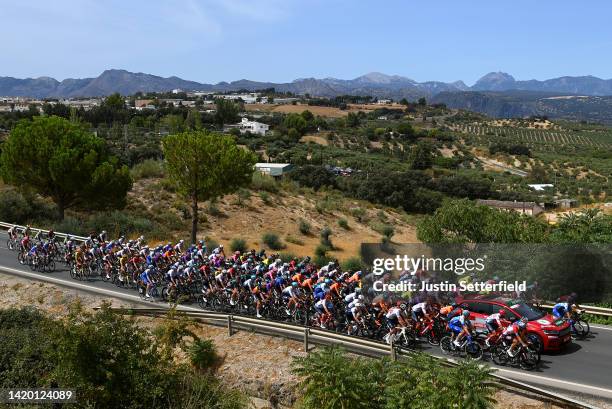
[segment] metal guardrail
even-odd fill
[[[85,237],[72,235],[70,234],[54,232],[56,236],[61,237],[59,238],[64,238],[69,235],[74,240],[82,242],[86,241],[89,238]],[[16,225],[4,222],[0,222],[0,227],[7,229],[7,230],[14,226],[15,226],[21,231],[25,230],[26,226]],[[48,230],[30,227],[30,230],[35,233],[41,232],[48,235]]]
[[[371,356],[389,356],[393,359],[397,359],[398,350],[394,347],[381,342],[337,333],[330,331],[293,324],[283,323],[274,321],[218,312],[206,311],[199,312],[185,311],[178,311],[188,317],[207,321],[212,320],[217,325],[227,326],[230,337],[238,327],[271,334],[303,339],[304,345],[304,351],[309,352],[309,342],[327,345],[341,344],[352,352],[360,355]],[[497,383],[504,386],[529,392],[537,395],[542,399],[562,404],[566,407],[581,409],[597,409],[597,407],[581,401],[531,385],[502,376],[493,373],[492,376]],[[167,315],[169,310],[158,308],[113,308],[113,310],[127,315],[141,315],[157,317]],[[433,356],[435,358],[450,366],[456,366],[457,362],[446,358]],[[402,356],[410,356],[414,351],[404,349],[398,352]]]
[[[582,308],[587,314],[606,317],[612,317],[612,308],[608,308],[591,306],[581,306],[581,310]],[[0,222],[0,228],[8,229],[14,226],[23,231],[25,228],[25,226],[10,224],[11,223]],[[84,242],[89,238],[80,236],[70,235],[72,239],[77,241]],[[546,304],[541,305],[542,308],[550,309],[554,308],[551,302],[547,301]],[[47,234],[49,230],[40,229],[31,227],[32,232],[41,232]],[[61,238],[65,238],[68,234],[55,232],[56,235]]]

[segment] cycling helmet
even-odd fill
[[[360,287],[356,287],[355,289],[355,293],[358,294],[362,293],[361,292],[361,288]]]
[[[518,323],[518,327],[521,329],[527,328],[526,327],[527,323],[521,319]]]
[[[462,313],[463,316],[467,318],[468,316],[469,318],[470,312],[468,310],[464,310]]]
[[[407,305],[405,303],[401,303],[399,306],[399,307],[401,310],[405,310],[407,309]]]
[[[325,284],[330,284],[331,283],[331,279],[327,278],[326,280],[325,278]]]
[[[256,275],[252,275],[249,277],[253,280],[256,279]]]
[[[292,281],[292,286],[294,287],[298,287],[298,283],[294,281],[293,283]]]
[[[500,317],[504,317],[506,313],[505,314],[505,309],[500,309],[499,311],[499,315]]]

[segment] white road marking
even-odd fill
[[[497,372],[502,372],[514,374],[519,376],[522,378],[526,378],[539,379],[544,381],[569,385],[581,388],[584,388],[601,392],[604,392],[612,396],[612,389],[608,389],[574,382],[561,380],[559,379],[536,375],[526,372],[522,372],[510,370],[502,368],[497,368]]]
[[[592,328],[604,330],[612,331],[612,327],[601,326],[597,325],[590,325],[590,328]]]

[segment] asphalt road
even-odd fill
[[[580,341],[575,341],[562,352],[543,355],[539,370],[527,372],[519,369],[494,366],[500,375],[539,386],[548,387],[561,390],[587,394],[612,400],[612,327],[592,325],[590,338]],[[15,253],[6,248],[6,232],[0,232],[0,272],[23,276],[35,280],[44,280],[59,285],[68,286],[77,290],[101,293],[107,296],[120,298],[140,304],[143,302],[135,291],[119,288],[112,284],[96,279],[88,281],[79,281],[71,279],[67,270],[50,273],[33,272],[27,267],[19,264]],[[427,346],[425,350],[439,356],[439,349]],[[182,309],[201,311],[197,306],[186,306]],[[153,303],[145,303],[149,305],[156,305]],[[61,262],[58,267],[62,266]]]

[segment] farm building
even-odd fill
[[[285,175],[293,169],[293,164],[273,163],[255,163],[255,169],[261,173],[265,175],[276,177],[281,177]]]
[[[251,121],[247,118],[242,118],[241,124],[240,122],[239,127],[241,133],[246,133],[247,131],[251,133],[261,135],[265,135],[269,129],[269,125],[255,121]]]
[[[565,199],[561,199],[557,200],[554,202],[557,207],[557,208],[566,209],[573,208],[577,207],[579,203],[576,199],[572,199],[566,198]]]
[[[477,203],[483,205],[501,210],[510,211],[515,211],[524,214],[532,216],[536,216],[545,210],[540,206],[534,202],[503,201],[493,200],[478,200]]]

